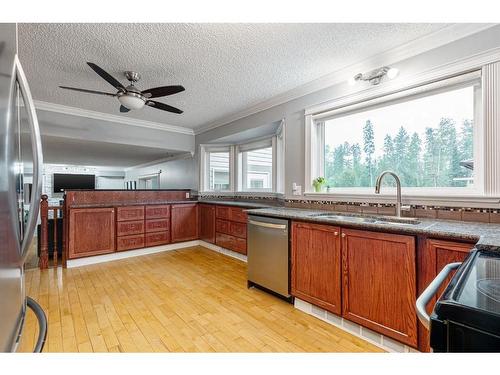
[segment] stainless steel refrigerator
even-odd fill
[[[42,153],[40,132],[32,97],[17,54],[17,24],[0,24],[0,195],[0,351],[5,352],[16,351],[21,336],[27,308],[32,308],[40,324],[39,335],[34,351],[41,351],[45,340],[47,326],[44,312],[34,300],[26,296],[24,276],[24,263],[29,249],[32,244],[33,236],[38,220],[42,173]],[[24,190],[30,185],[25,183],[27,179],[32,179],[31,199],[25,199],[30,192]],[[28,177],[28,170],[32,171]]]

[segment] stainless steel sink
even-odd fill
[[[377,222],[377,219],[369,217],[358,216],[342,215],[330,213],[324,213],[320,214],[313,214],[308,216],[315,217],[327,218],[332,219],[346,221],[361,223],[373,223]]]
[[[383,224],[388,225],[399,225],[408,226],[420,224],[419,220],[412,218],[388,217],[375,217],[371,216],[351,215],[345,215],[334,213],[315,213],[307,216],[314,217],[319,217],[350,222],[363,223]]]

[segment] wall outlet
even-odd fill
[[[302,186],[295,183],[293,183],[292,186],[292,195],[302,195]]]
[[[190,197],[190,193],[188,192],[186,192],[186,198],[189,199]]]

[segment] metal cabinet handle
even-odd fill
[[[254,225],[267,228],[278,229],[286,229],[287,227],[287,225],[283,224],[276,224],[264,222],[260,222],[252,220],[248,220],[248,223]]]
[[[342,238],[345,238],[346,236],[345,232],[344,234],[343,232],[341,235]]]
[[[34,353],[38,353],[42,352],[46,340],[47,332],[47,319],[45,313],[39,304],[35,300],[30,297],[26,297],[27,301],[27,305],[35,314],[37,318],[39,325],[39,332],[37,341],[33,351]]]
[[[33,236],[39,213],[39,203],[42,187],[42,180],[43,158],[41,137],[39,125],[33,100],[27,80],[17,55],[15,57],[15,64],[16,80],[19,86],[27,113],[31,132],[31,141],[33,149],[33,187],[30,200],[31,202],[25,233],[27,234],[23,239],[21,247],[21,254],[24,261],[28,248]]]
[[[463,263],[458,262],[454,263],[447,264],[417,299],[416,304],[417,315],[421,323],[429,330],[430,324],[430,317],[426,310],[426,306],[432,298],[437,292],[439,288],[444,281],[452,271],[460,267],[460,265]]]
[[[339,234],[338,230],[337,232],[336,230],[334,233],[335,236],[338,236]]]

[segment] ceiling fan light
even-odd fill
[[[123,106],[131,110],[134,110],[143,108],[145,101],[141,98],[140,97],[127,94],[125,94],[120,96],[119,95],[118,99]]]

